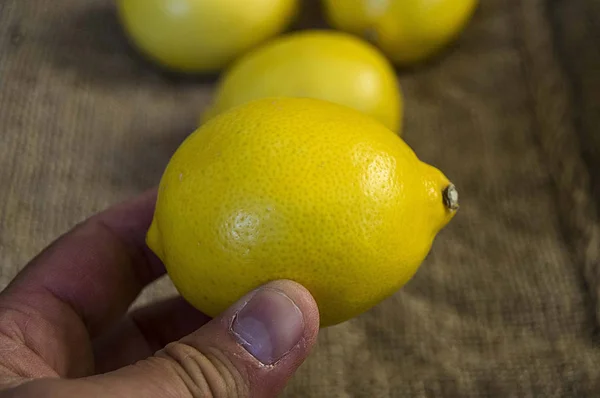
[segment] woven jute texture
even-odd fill
[[[591,397],[600,395],[600,351],[596,342],[600,291],[600,237],[596,205],[600,195],[600,35],[600,0],[482,0],[473,21],[455,45],[424,67],[399,72],[406,101],[405,138],[422,159],[442,169],[460,188],[462,207],[456,219],[438,237],[430,255],[414,279],[398,293],[359,318],[322,331],[317,347],[283,394],[288,397]],[[0,0],[0,287],[4,286],[32,256],[70,227],[99,210],[157,184],[170,155],[195,126],[200,111],[207,105],[214,88],[214,78],[190,79],[170,76],[149,65],[130,48],[116,20],[113,1],[105,0]],[[307,11],[296,27],[323,26],[315,2],[306,2]],[[166,278],[143,293],[140,303],[174,292]]]

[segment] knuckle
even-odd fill
[[[214,398],[245,397],[249,396],[248,378],[246,373],[243,369],[239,369],[229,358],[227,354],[217,349],[200,350],[182,342],[175,342],[168,345],[156,354],[156,356],[167,360],[171,369],[190,397],[207,397]]]

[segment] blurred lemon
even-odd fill
[[[331,31],[302,31],[277,38],[243,56],[226,73],[218,85],[213,102],[203,116],[202,121],[234,106],[256,99],[273,96],[288,97],[303,97],[327,100],[353,108],[373,117],[395,132],[400,133],[402,113],[402,99],[399,83],[391,64],[378,49],[365,41],[347,33]]]
[[[470,19],[478,3],[478,0],[323,0],[328,20],[332,26],[367,38],[379,46],[395,64],[404,66],[420,62],[432,56],[454,40],[464,28]]]
[[[297,0],[117,0],[118,10],[121,22],[132,42],[141,52],[166,68],[185,73],[212,72],[222,69],[238,56],[260,43],[284,30],[292,20],[297,8]]]
[[[400,137],[372,118],[348,107],[321,100],[302,98],[264,98],[233,108],[211,119],[188,138],[173,155],[161,180],[154,218],[147,236],[148,245],[163,261],[171,279],[181,294],[199,310],[214,318],[243,295],[269,281],[281,279],[291,279],[305,286],[313,295],[319,307],[322,327],[346,321],[366,311],[394,293],[411,279],[427,255],[436,236],[456,214],[458,198],[455,188],[441,171],[421,161]]]

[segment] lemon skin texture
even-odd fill
[[[478,4],[478,0],[323,0],[327,20],[332,26],[367,38],[381,48],[386,55],[398,66],[410,66],[421,63],[434,56],[456,39],[471,19]]]
[[[147,244],[162,260],[175,287],[196,308],[210,316],[217,316],[243,295],[269,281],[287,278],[300,283],[312,293],[319,307],[322,327],[338,324],[361,314],[391,295],[411,279],[430,250],[435,236],[454,216],[457,206],[454,188],[442,172],[422,162],[400,137],[374,119],[348,107],[321,100],[301,98],[267,98],[253,101],[231,109],[213,118],[188,137],[173,155],[161,179],[154,218],[147,236]]]
[[[340,32],[320,30],[310,30],[279,37],[243,56],[224,75],[218,84],[212,106],[202,115],[201,122],[205,122],[211,117],[230,108],[252,100],[268,97],[301,97],[321,99],[345,105],[362,112],[380,121],[390,129],[400,134],[403,108],[401,88],[393,67],[379,49],[367,42],[350,34]]]
[[[117,0],[117,8],[121,25],[134,46],[148,58],[165,68],[175,72],[190,73],[208,73],[220,71],[245,52],[285,30],[292,21],[297,12],[298,0]]]

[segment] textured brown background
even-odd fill
[[[449,228],[440,235],[428,260],[406,288],[362,317],[322,332],[318,346],[286,392],[289,397],[579,397],[600,395],[600,351],[597,344],[600,286],[597,202],[600,192],[600,68],[600,0],[483,0],[473,22],[453,49],[422,69],[400,72],[406,100],[406,139],[423,159],[443,169],[461,189],[462,209]],[[27,260],[59,234],[92,213],[156,184],[172,152],[191,129],[214,88],[210,79],[188,80],[166,76],[139,59],[129,48],[115,20],[111,0],[0,0],[0,287],[4,286]],[[142,301],[170,292],[170,284],[164,279],[143,296]],[[308,12],[298,26],[315,26],[317,12]]]

